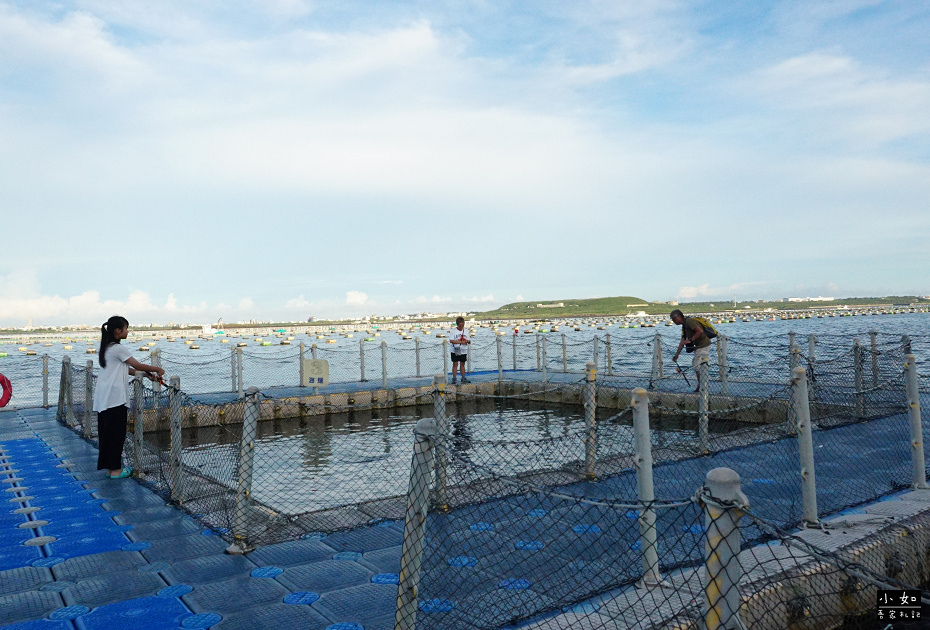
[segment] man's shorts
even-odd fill
[[[696,373],[697,373],[702,358],[705,359],[709,362],[711,345],[700,348],[696,348],[693,353],[692,360],[692,365]]]
[[[459,362],[464,364],[467,360],[467,353],[463,354],[457,354],[453,352],[451,355],[453,364]]]

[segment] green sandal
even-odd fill
[[[130,477],[132,474],[132,468],[122,468],[120,474],[116,475],[109,475],[109,479],[122,479]]]

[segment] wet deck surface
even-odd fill
[[[12,628],[72,629],[143,628],[299,628],[345,630],[393,628],[402,532],[401,522],[378,522],[356,530],[262,547],[245,557],[225,555],[226,543],[193,519],[132,479],[108,480],[96,467],[96,449],[56,422],[53,410],[0,411],[0,477],[3,503],[0,512],[0,621]],[[895,417],[830,430],[829,439],[815,440],[821,513],[835,511],[859,494],[867,498],[889,493],[895,484],[911,479],[906,416]],[[778,496],[799,496],[796,441],[787,439],[740,448],[713,456],[656,466],[656,495],[670,497],[690,496],[711,467],[728,466],[737,470],[757,511],[779,521],[800,509],[799,500],[785,501]],[[587,495],[635,497],[635,480],[630,471],[598,484],[576,484]],[[469,531],[474,524],[466,511],[450,518],[450,526]],[[500,576],[491,575],[473,584],[479,593],[496,588]],[[512,515],[520,510],[520,497],[513,497],[514,505],[500,513]],[[496,535],[485,552],[500,552]],[[564,535],[573,535],[571,521]]]

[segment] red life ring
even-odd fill
[[[2,386],[3,392],[2,396],[0,396],[0,408],[5,407],[11,399],[12,393],[12,386],[10,381],[7,377],[0,373],[0,386]]]

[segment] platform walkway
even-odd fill
[[[290,628],[342,630],[384,630],[393,627],[403,523],[378,521],[360,529],[262,547],[245,557],[224,555],[226,542],[134,480],[108,480],[96,468],[96,449],[56,422],[53,410],[0,411],[0,475],[3,505],[0,514],[0,623],[19,630],[102,630],[112,628]],[[898,487],[909,475],[908,443],[884,439],[889,434],[899,435],[906,417],[895,417],[831,430],[830,452],[818,452],[818,486],[823,495],[823,514],[847,502],[850,483],[873,499]],[[777,500],[778,495],[799,497],[794,440],[786,439],[656,467],[657,494],[678,497],[692,493],[708,469],[728,465],[743,474],[747,493],[759,512],[775,519],[792,515],[800,502]],[[599,484],[577,484],[606,496],[629,496],[633,475],[624,473]],[[628,595],[628,589],[582,605],[606,607]],[[851,461],[877,462],[861,480],[851,473]],[[447,526],[472,532],[466,509]],[[568,618],[550,618],[537,622],[545,627],[570,627]],[[923,498],[899,512],[910,514],[930,506]],[[487,610],[485,618],[468,621],[488,624],[499,611]],[[863,509],[887,515],[890,510],[880,505]],[[693,575],[684,580],[693,596]],[[756,472],[763,461],[766,475]]]

